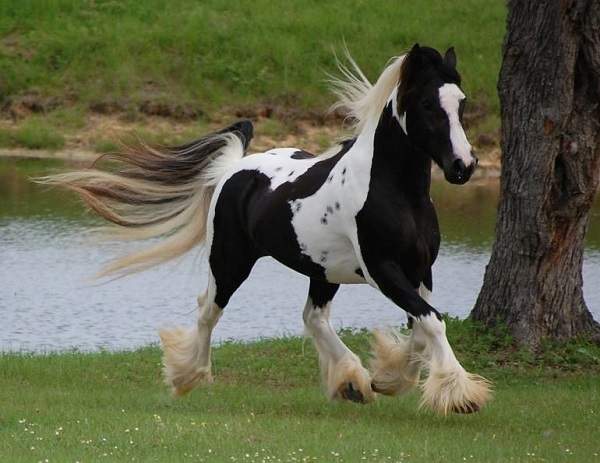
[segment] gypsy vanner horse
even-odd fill
[[[199,298],[199,320],[193,329],[161,330],[165,379],[176,395],[185,394],[200,383],[212,381],[210,351],[211,334],[233,293],[247,279],[257,259],[267,255],[311,279],[303,316],[307,332],[314,338],[328,396],[359,402],[369,402],[379,394],[395,395],[419,385],[422,368],[428,376],[421,384],[423,404],[440,413],[478,411],[490,397],[489,382],[463,369],[446,338],[443,316],[426,301],[432,286],[432,268],[441,242],[438,223],[430,192],[432,159],[452,184],[465,184],[478,164],[461,124],[466,98],[460,87],[461,80],[452,47],[443,56],[434,49],[415,44],[408,54],[392,60],[373,85],[348,55],[350,66],[340,65],[342,79],[333,79],[333,88],[352,125],[353,136],[323,154],[316,156],[296,148],[280,148],[254,154],[246,153],[254,131],[250,121],[242,121],[183,146],[168,148],[140,147],[110,156],[111,165],[47,177],[42,182],[61,185],[77,192],[94,211],[112,223],[113,236],[125,239],[165,238],[157,244],[112,262],[100,275],[116,275],[139,271],[181,255],[196,245],[204,245],[208,255],[209,275],[207,291]],[[384,331],[375,331],[370,373],[338,336],[329,321],[331,302],[341,284],[371,284],[408,313],[410,336]]]

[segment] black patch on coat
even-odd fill
[[[364,274],[361,268],[357,268],[355,271],[356,274],[363,278],[364,278]]]
[[[339,288],[339,285],[313,279],[311,279],[309,289],[309,296],[315,308],[322,308],[328,304],[333,298]]]
[[[414,150],[392,113],[391,104],[387,104],[382,114],[374,138],[374,149],[369,190],[364,206],[356,217],[358,237],[362,256],[370,274],[385,295],[414,316],[420,316],[438,312],[422,300],[414,290],[422,281],[431,287],[431,267],[438,253],[440,238],[437,216],[429,197],[431,160],[422,153]]]
[[[291,156],[292,159],[298,159],[296,160],[303,159],[311,159],[316,157],[315,155],[306,151],[303,150],[299,150],[294,153]]]
[[[424,276],[422,282],[422,283],[431,293],[433,290],[432,271],[431,267],[430,267]],[[435,257],[433,257],[432,266],[435,259],[437,256],[437,250],[435,250]],[[438,240],[439,238],[439,230],[438,232]],[[439,248],[439,243],[438,245],[438,250]]]

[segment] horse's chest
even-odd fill
[[[412,211],[409,219],[405,220],[411,224],[404,228],[403,232],[399,232],[399,239],[398,248],[401,254],[402,260],[406,261],[406,265],[413,268],[421,270],[430,268],[436,258],[439,247],[440,239],[439,229],[436,215],[432,205],[425,210]]]
[[[429,201],[413,205],[406,201],[398,200],[394,202],[389,201],[368,201],[357,217],[357,227],[361,253],[367,266],[377,266],[382,261],[392,261],[398,264],[410,280],[417,282],[422,281],[430,272],[430,268],[436,258],[439,245],[439,231],[436,214],[433,206]]]

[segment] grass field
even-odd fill
[[[225,344],[213,350],[216,383],[179,400],[170,398],[160,379],[160,352],[155,346],[127,353],[70,353],[45,355],[5,354],[0,357],[0,461],[92,461],[325,462],[508,462],[589,462],[600,461],[598,425],[600,418],[600,349],[583,343],[546,347],[542,356],[513,350],[509,338],[482,333],[467,322],[449,322],[449,336],[465,366],[495,381],[495,400],[479,414],[443,418],[418,409],[418,394],[397,398],[383,398],[369,406],[327,402],[319,389],[317,358],[311,343],[295,338],[261,341],[248,344]],[[364,358],[369,349],[366,333],[344,334],[345,341]]]
[[[222,0],[195,2],[191,0],[104,1],[54,0],[43,1],[1,0],[0,5],[0,98],[7,114],[17,119],[18,124],[0,126],[0,145],[36,148],[42,145],[58,150],[64,143],[64,138],[89,123],[88,113],[117,113],[123,120],[144,122],[146,115],[155,114],[188,120],[211,119],[215,113],[227,114],[231,118],[242,109],[269,106],[283,109],[294,117],[311,112],[321,113],[333,102],[325,83],[325,73],[335,71],[333,50],[342,51],[344,42],[369,76],[375,78],[389,58],[406,51],[415,41],[442,49],[452,45],[456,47],[466,90],[475,106],[497,114],[498,104],[495,90],[504,25],[505,6],[502,0],[463,0],[456,2],[437,0],[410,2],[349,0],[272,2],[265,0],[227,2]],[[492,128],[497,124],[497,116],[485,123]]]

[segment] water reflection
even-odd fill
[[[12,161],[0,159],[0,256],[3,270],[0,276],[0,310],[4,324],[0,337],[0,350],[54,350],[74,347],[84,350],[101,348],[114,349],[131,348],[157,341],[156,331],[161,326],[179,324],[191,325],[195,319],[195,297],[204,289],[206,278],[203,260],[197,251],[178,261],[141,274],[99,285],[88,280],[111,256],[130,250],[133,244],[90,242],[86,231],[96,222],[92,216],[82,213],[83,208],[72,195],[32,184],[27,177],[61,168],[62,163],[31,160]],[[443,242],[439,257],[434,269],[434,287],[433,304],[442,310],[461,316],[468,314],[475,300],[482,281],[492,242],[497,193],[497,183],[475,184],[459,187],[440,182],[435,184],[432,195],[440,214]],[[306,278],[268,259],[263,259],[258,263],[251,276],[234,296],[215,332],[216,340],[247,338],[302,333],[301,313],[308,286]],[[335,298],[332,318],[336,327],[370,327],[403,323],[406,315],[368,286],[344,286]],[[587,243],[584,276],[585,282],[600,281],[600,206],[596,203]],[[596,318],[600,318],[600,289],[589,283],[585,287],[586,299]]]

